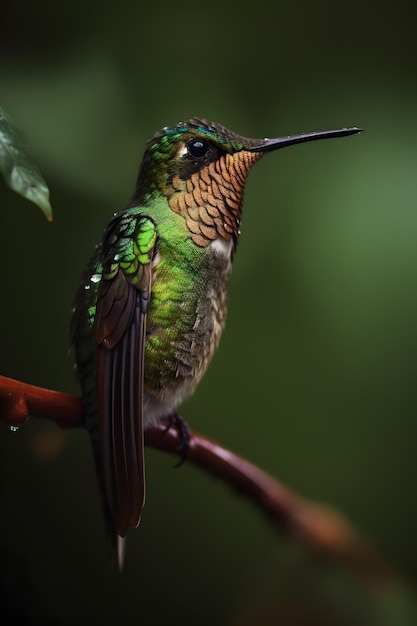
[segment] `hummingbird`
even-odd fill
[[[123,566],[125,539],[129,528],[138,526],[145,501],[144,430],[164,420],[178,420],[186,449],[188,429],[176,412],[178,405],[193,392],[204,374],[218,344],[226,321],[228,283],[240,231],[243,196],[247,176],[253,165],[267,153],[296,144],[315,140],[347,136],[362,131],[356,127],[262,139],[245,138],[209,120],[195,118],[159,130],[147,143],[133,195],[126,207],[111,218],[81,280],[73,308],[72,334],[77,374],[81,385],[85,423],[91,437],[111,551],[121,570]]]

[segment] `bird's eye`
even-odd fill
[[[189,155],[195,158],[200,158],[204,157],[207,153],[209,149],[209,144],[204,140],[200,139],[196,139],[190,141],[187,146]]]

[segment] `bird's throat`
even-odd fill
[[[205,247],[220,236],[225,240],[238,239],[244,188],[249,170],[263,154],[243,150],[233,154],[224,154],[218,160],[211,162],[197,172],[192,173],[188,179],[184,180],[177,175],[173,177],[171,186],[166,191],[170,208],[184,218],[192,239],[197,246]]]

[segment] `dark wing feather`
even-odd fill
[[[147,306],[151,290],[151,257],[156,238],[155,225],[147,218],[139,218],[132,237],[117,240],[117,250],[110,248],[103,266],[103,277],[98,293],[94,330],[97,347],[97,405],[100,466],[102,470],[106,517],[112,546],[116,549],[120,568],[123,560],[123,540],[130,526],[138,526],[145,499],[143,424],[143,388]]]

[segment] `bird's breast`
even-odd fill
[[[207,249],[199,249],[193,244],[192,253],[182,255],[170,248],[159,251],[158,263],[154,269],[151,301],[148,315],[145,357],[145,392],[163,403],[175,397],[174,405],[191,394],[206,370],[219,341],[226,320],[228,283],[231,270],[231,251],[229,241],[223,244],[218,243]]]

